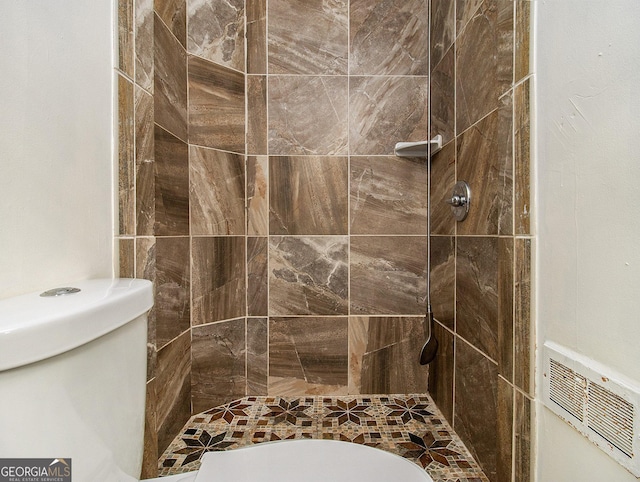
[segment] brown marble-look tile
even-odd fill
[[[118,238],[119,258],[119,266],[118,277],[123,278],[131,278],[135,277],[135,240],[132,238]]]
[[[531,309],[531,258],[532,243],[531,239],[517,239],[515,241],[515,264],[514,275],[515,297],[514,342],[514,384],[526,393],[533,394],[533,387],[532,332]]]
[[[264,155],[268,153],[267,105],[267,76],[248,75],[246,79],[247,85],[247,154]]]
[[[133,26],[134,22],[133,0],[118,0],[118,69],[131,78],[133,78],[134,72],[134,30]]]
[[[443,327],[440,323],[434,323],[434,335],[438,342],[438,347],[435,360],[429,366],[428,390],[438,407],[443,413],[448,422],[453,423],[453,400],[454,378],[454,335]]]
[[[308,318],[271,318],[269,324],[269,394],[288,395],[300,395],[321,393],[325,395],[346,393],[348,378],[348,317],[336,317]]]
[[[461,31],[465,28],[468,22],[473,19],[474,15],[484,0],[456,0],[456,36],[460,35]]]
[[[371,0],[350,0],[350,58],[349,66],[351,74],[362,75],[428,75],[428,35],[429,29],[427,0],[392,0],[383,2]]]
[[[245,153],[245,82],[243,74],[194,56],[189,56],[189,142],[193,144],[241,153]]]
[[[516,14],[515,12],[515,53],[514,58],[515,62],[514,69],[514,81],[516,83],[528,75],[530,72],[529,58],[530,54],[529,48],[530,48],[531,0],[517,0],[515,3]]]
[[[445,53],[453,44],[455,37],[456,20],[455,17],[455,10],[456,0],[431,0],[430,35],[430,44],[431,68],[438,64],[443,57]]]
[[[456,332],[494,360],[498,359],[498,238],[492,237],[457,237],[456,288]]]
[[[497,107],[498,103],[499,85],[497,76],[498,60],[497,0],[486,0],[482,4],[456,42],[456,127],[458,135]],[[465,3],[474,3],[470,0]]]
[[[506,95],[504,107],[495,111],[461,135],[457,142],[457,179],[468,181],[472,194],[472,207],[467,218],[456,226],[458,234],[486,235],[513,234],[513,175],[510,97]]]
[[[514,242],[513,238],[498,238],[498,358],[497,358],[499,374],[505,378],[508,382],[513,382],[513,355],[514,323],[513,314],[514,302],[513,298],[514,284],[514,265],[513,261],[514,257]]]
[[[423,141],[428,134],[427,96],[428,82],[427,77],[369,77],[351,76],[350,81],[349,103],[350,111],[349,129],[350,139],[350,155],[393,155],[396,142],[403,141]]]
[[[305,237],[274,236],[270,238],[269,257],[269,314],[273,316],[282,315],[335,315],[348,313],[348,239],[343,236]]]
[[[156,412],[156,392],[155,379],[146,383],[145,427],[144,430],[144,437],[143,456],[141,474],[141,479],[153,478],[158,476],[158,436],[156,422],[157,413]]]
[[[267,44],[266,21],[267,14],[266,9],[266,0],[246,0],[246,26],[247,30],[246,34],[247,40],[247,73],[252,74],[267,74]]]
[[[424,317],[351,317],[349,326],[350,368],[360,369],[359,373],[350,373],[350,393],[372,394],[377,393],[425,393],[429,367],[421,366],[418,362],[421,348],[426,338],[424,330]]]
[[[426,236],[359,236],[351,238],[351,270],[350,285],[352,314],[386,314],[419,315],[425,313],[427,241]]]
[[[186,47],[186,31],[187,9],[186,0],[154,0],[154,8],[159,17],[169,29],[173,36],[180,42],[183,47]]]
[[[456,182],[456,142],[452,141],[444,146],[441,150],[432,157],[431,162],[431,202],[430,206],[431,218],[431,234],[442,235],[454,235],[456,228],[456,221],[449,204],[445,200],[450,199]]]
[[[247,228],[247,234],[251,236],[265,236],[269,234],[269,223],[268,188],[269,184],[268,177],[268,156],[249,156],[247,159]]]
[[[156,403],[158,439],[158,457],[162,454],[190,417],[191,410],[191,334],[188,330],[158,352],[158,369],[156,379]]]
[[[247,316],[268,316],[268,237],[249,237],[247,240]]]
[[[395,157],[354,157],[350,159],[350,186],[351,234],[426,234],[427,214],[427,166],[423,159],[410,159]]]
[[[496,76],[499,95],[503,94],[512,88],[513,83],[514,65],[514,6],[515,2],[512,0],[496,0],[497,6],[497,22],[496,26],[497,30],[496,34],[497,38],[497,65]]]
[[[189,152],[190,159],[189,164],[190,184],[191,234],[196,235],[245,235],[245,187],[244,156],[217,150],[191,146]]]
[[[154,25],[154,98],[155,122],[176,136],[185,141],[187,140],[187,58],[185,50],[167,28],[165,24],[156,15]]]
[[[154,235],[163,236],[189,235],[189,188],[188,145],[156,124],[154,137],[155,189],[155,218]]]
[[[245,316],[246,312],[245,263],[245,242],[244,237],[237,237],[198,237],[192,238],[192,322],[193,326]]]
[[[156,291],[156,251],[155,238],[136,237],[136,270],[135,277],[149,280],[154,283],[154,295]],[[148,315],[147,324],[147,382],[155,377],[157,358],[157,337],[156,308],[155,303]]]
[[[348,80],[346,76],[334,77],[306,76],[269,76],[268,90],[269,154],[276,155],[313,154],[318,155],[347,155],[348,125]]]
[[[245,48],[244,31],[245,15],[244,0],[210,0],[206,1],[187,1],[187,23],[188,27],[187,38],[187,49],[189,53],[222,65],[244,72],[245,68],[244,52]]]
[[[454,54],[455,48],[450,48],[442,59],[435,67],[430,77],[431,95],[431,139],[440,133],[443,137],[443,143],[447,143],[455,138],[455,58]]]
[[[246,360],[245,319],[239,319],[193,327],[191,347],[192,359],[191,389],[193,412],[198,413],[216,406],[224,404],[245,395],[246,389]]]
[[[514,201],[515,233],[522,235],[531,234],[531,213],[532,209],[530,183],[531,179],[530,154],[530,127],[531,123],[530,112],[530,80],[527,80],[514,88],[514,154],[514,163],[515,167],[514,178]]]
[[[432,310],[436,319],[449,329],[454,330],[455,310],[455,238],[451,236],[433,236],[430,238],[431,250],[431,277],[430,281]]]
[[[155,147],[154,140],[154,104],[153,97],[140,87],[135,86],[135,132],[136,196],[136,232],[137,236],[153,235],[155,220],[155,196],[154,151]]]
[[[137,84],[149,92],[153,92],[154,72],[154,0],[136,0],[135,5],[135,80]]]
[[[160,348],[182,333],[188,330],[190,326],[190,310],[189,303],[190,297],[189,258],[189,237],[169,238],[158,237],[155,246],[156,263],[155,298],[156,320],[156,339],[157,347]]]
[[[497,432],[498,416],[498,382],[497,365],[466,343],[458,338],[456,342],[455,395],[454,422],[455,430],[472,454],[490,480],[497,480],[498,436]]]
[[[118,89],[118,151],[119,211],[119,235],[135,235],[135,172],[134,149],[134,87],[132,83],[121,75],[117,75]]]
[[[348,157],[290,156],[273,157],[269,158],[269,229],[271,235],[339,235],[348,233]]]
[[[515,420],[514,431],[515,435],[514,442],[515,461],[514,470],[514,482],[529,482],[531,479],[531,441],[532,419],[532,402],[528,398],[515,390]]]
[[[348,0],[335,0],[328,2],[317,0],[269,0],[268,5],[268,68],[270,74],[313,74],[338,75],[347,73],[348,45]]]
[[[496,468],[496,481],[512,481],[512,459],[513,447],[512,440],[513,436],[514,392],[512,385],[507,382],[502,378],[498,376],[497,411],[497,427],[496,425],[497,438],[496,453],[497,451]]]
[[[267,395],[268,373],[268,318],[247,318],[247,394],[256,396],[261,395]]]

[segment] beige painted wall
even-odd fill
[[[640,211],[634,203],[640,183],[640,93],[640,4],[635,0],[547,0],[535,2],[535,144],[537,163],[537,300],[538,346],[550,339],[589,357],[635,380],[640,382],[640,298],[639,294],[640,278]],[[539,406],[537,426],[537,481],[544,482],[637,481],[633,476],[545,408]],[[542,377],[538,372],[538,394]]]
[[[0,92],[2,107],[0,111],[0,298],[92,277],[110,277],[113,270],[113,162],[112,158],[113,130],[112,98],[113,66],[112,1],[104,0],[87,2],[83,0],[31,0],[27,2],[0,0],[0,15],[3,25],[0,31]]]

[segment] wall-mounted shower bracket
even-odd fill
[[[430,155],[432,156],[441,149],[443,140],[442,135],[438,135],[429,141],[409,142],[400,142],[396,143],[394,152],[397,157],[417,157],[426,158]]]
[[[471,191],[467,181],[459,181],[454,187],[451,198],[446,200],[447,203],[451,205],[451,209],[454,216],[458,222],[463,221],[467,216],[470,208],[471,196]]]

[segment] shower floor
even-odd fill
[[[404,457],[424,468],[435,482],[484,482],[489,481],[471,455],[428,395],[412,395],[269,397],[246,397],[193,416],[174,440],[159,460],[160,475],[164,476],[198,470],[202,454],[211,451],[227,450],[268,441],[310,438],[340,440],[376,447]]]

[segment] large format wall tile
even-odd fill
[[[513,382],[513,368],[514,324],[514,265],[513,261],[514,257],[514,239],[504,237],[498,239],[498,358],[497,358],[499,373],[503,377],[509,382]]]
[[[455,338],[453,334],[447,330],[439,323],[435,323],[433,334],[438,342],[438,347],[435,360],[429,364],[429,391],[437,405],[443,413],[447,420],[453,420],[454,380],[454,348]]]
[[[269,259],[270,280],[269,285],[269,308],[271,316],[286,315],[336,315],[348,313],[348,238],[341,236],[313,237],[288,237],[274,236],[270,238]]]
[[[154,8],[159,17],[184,48],[186,46],[186,29],[187,9],[186,0],[154,0]]]
[[[454,329],[455,313],[455,288],[456,284],[455,253],[455,241],[453,236],[431,236],[430,242],[431,256],[431,276],[430,281],[431,301],[434,317],[441,323],[449,329]]]
[[[427,0],[390,0],[382,2],[375,0],[350,0],[350,73],[358,75],[428,75],[428,36],[429,28]]]
[[[158,442],[158,457],[163,453],[191,415],[191,367],[190,332],[186,332],[158,352],[158,369],[156,379],[156,399]]]
[[[447,143],[455,138],[455,76],[454,74],[455,64],[454,48],[450,48],[442,59],[436,66],[431,75],[430,82],[431,80],[431,139],[439,134],[443,136],[443,144]]]
[[[497,429],[498,425],[498,383],[497,366],[469,345],[463,342],[456,342],[455,397],[455,430],[479,463],[490,480],[496,480],[498,449]]]
[[[135,277],[149,280],[153,282],[155,291],[156,281],[156,249],[155,238],[147,237],[138,237],[136,240],[136,268]],[[156,308],[157,302],[148,313],[147,320],[147,382],[155,377],[157,357],[157,337]]]
[[[155,299],[156,327],[156,341],[159,348],[190,328],[190,312],[189,241],[188,237],[170,238],[161,238],[156,238],[155,249],[156,260]]]
[[[191,146],[189,167],[190,183],[191,235],[243,235],[245,231],[245,189],[244,156],[216,150]]]
[[[334,0],[330,2],[322,0],[269,0],[268,5],[268,22],[269,26],[268,39],[269,63],[268,68],[270,74],[347,74],[348,16],[348,0]]]
[[[269,227],[271,235],[315,235],[348,234],[348,159],[344,157],[321,157],[315,156],[293,157],[278,157],[272,156],[269,160],[270,206]]]
[[[198,325],[245,316],[246,312],[245,263],[245,237],[232,236],[234,237],[192,237],[192,326]]]
[[[531,4],[530,0],[517,0],[515,3],[516,10],[515,19],[515,51],[514,58],[515,62],[514,69],[514,81],[518,82],[530,73],[530,44]]]
[[[247,318],[247,393],[254,395],[267,395],[268,379],[268,318]]]
[[[477,14],[473,16],[469,23],[461,34],[456,44],[456,112],[457,132],[461,133],[494,109],[497,105],[499,90],[497,75],[497,11],[496,0],[488,0],[483,2]]]
[[[155,224],[154,233],[160,236],[189,235],[189,186],[188,145],[160,127],[156,125],[154,137],[155,147],[154,155],[155,161]]]
[[[412,160],[395,157],[350,157],[350,176],[351,234],[419,234],[426,235],[427,215],[427,165],[421,160]]]
[[[458,237],[457,246],[456,281],[456,332],[495,361],[498,355],[498,238],[490,237]]]
[[[245,82],[243,74],[194,56],[189,56],[188,64],[189,68],[189,142],[193,144],[241,153],[245,153]]]
[[[493,235],[513,233],[513,172],[510,98],[507,96],[503,107],[495,111],[459,137],[457,153],[457,175],[459,180],[466,180],[469,184],[473,195],[472,207],[466,220],[458,225],[458,234]]]
[[[245,71],[244,58],[244,19],[245,13],[243,0],[188,0],[187,14],[188,20],[187,49],[190,53],[228,67],[241,71]]]
[[[191,392],[192,396],[193,412],[198,413],[223,404],[244,396],[246,388],[245,363],[245,323],[244,319],[233,320],[194,327],[192,334],[191,348],[192,358]]]
[[[421,314],[425,313],[427,236],[358,236],[351,239],[351,270],[350,285],[352,314]]]
[[[532,239],[519,239],[515,239],[515,265],[514,272],[515,292],[514,347],[514,384],[526,393],[533,394],[533,369],[534,365],[532,344],[533,336],[531,322],[531,287]]]
[[[132,79],[134,75],[134,11],[133,0],[118,0],[117,4],[118,8],[118,43],[117,47],[118,59],[117,65],[119,70]]]
[[[247,234],[251,236],[265,236],[269,234],[269,208],[268,204],[269,198],[268,187],[269,183],[268,178],[268,156],[249,156],[247,159],[247,221]]]
[[[268,316],[268,237],[247,237],[247,244],[247,316]]]
[[[154,50],[154,0],[136,0],[135,6],[135,80],[137,84],[149,92],[153,92]]]
[[[154,128],[154,104],[153,97],[144,90],[135,86],[135,150],[136,172],[135,186],[136,192],[136,234],[140,236],[153,235],[155,219],[155,176],[154,171],[155,165],[154,161],[155,153],[154,139],[155,135]]]
[[[350,368],[357,370],[350,372],[350,393],[372,394],[377,393],[422,393],[426,390],[428,367],[417,364],[422,346],[426,339],[424,332],[424,317],[351,317],[349,327],[350,355]]]
[[[514,391],[513,386],[506,381],[502,377],[498,377],[497,418],[496,431],[497,435],[496,440],[496,475],[495,480],[500,481],[508,481],[512,480],[513,427],[514,401]]]
[[[266,18],[267,14],[266,9],[266,0],[246,0],[246,26],[247,30],[246,34],[247,42],[246,49],[247,61],[247,74],[267,74],[267,59]]]
[[[428,134],[427,96],[428,79],[424,77],[361,77],[351,76],[350,80],[349,105],[350,111],[349,115],[350,155],[393,155],[396,142],[403,141],[423,141]]]
[[[269,359],[269,394],[286,395],[302,395],[307,393],[328,394],[346,394],[348,377],[348,317],[324,317],[322,318],[271,318],[269,326],[269,342],[271,353]]]
[[[347,89],[348,77],[292,76],[270,76],[268,89],[269,154],[278,155],[312,154],[321,155],[347,155],[348,121]]]
[[[531,479],[531,460],[530,456],[531,452],[532,422],[531,418],[533,409],[531,400],[516,390],[515,395],[514,410],[515,414],[514,433],[514,448],[515,456],[514,473],[515,475],[514,480],[517,482],[529,482]]]
[[[268,151],[267,100],[267,76],[260,75],[247,75],[246,82],[246,86],[247,120],[246,131],[247,154],[262,155],[266,155]]]
[[[187,140],[187,57],[184,49],[159,18],[155,15],[154,30],[154,84],[155,122],[176,136],[185,141]]]
[[[444,146],[441,150],[432,157],[431,162],[431,203],[430,207],[431,219],[431,234],[440,235],[454,235],[456,228],[456,221],[450,206],[446,200],[451,198],[456,181],[456,142],[452,141]]]
[[[135,171],[134,148],[134,87],[132,83],[121,75],[117,75],[118,91],[118,193],[119,200],[118,205],[119,235],[131,235],[135,233]]]
[[[528,79],[514,88],[514,147],[514,200],[515,234],[524,235],[531,233],[531,214],[532,208],[530,182],[531,178],[530,149],[530,136],[531,132],[530,121],[530,80]]]
[[[456,19],[455,18],[455,10],[456,0],[431,0],[430,35],[430,44],[431,68],[438,64],[453,43],[455,36]]]

